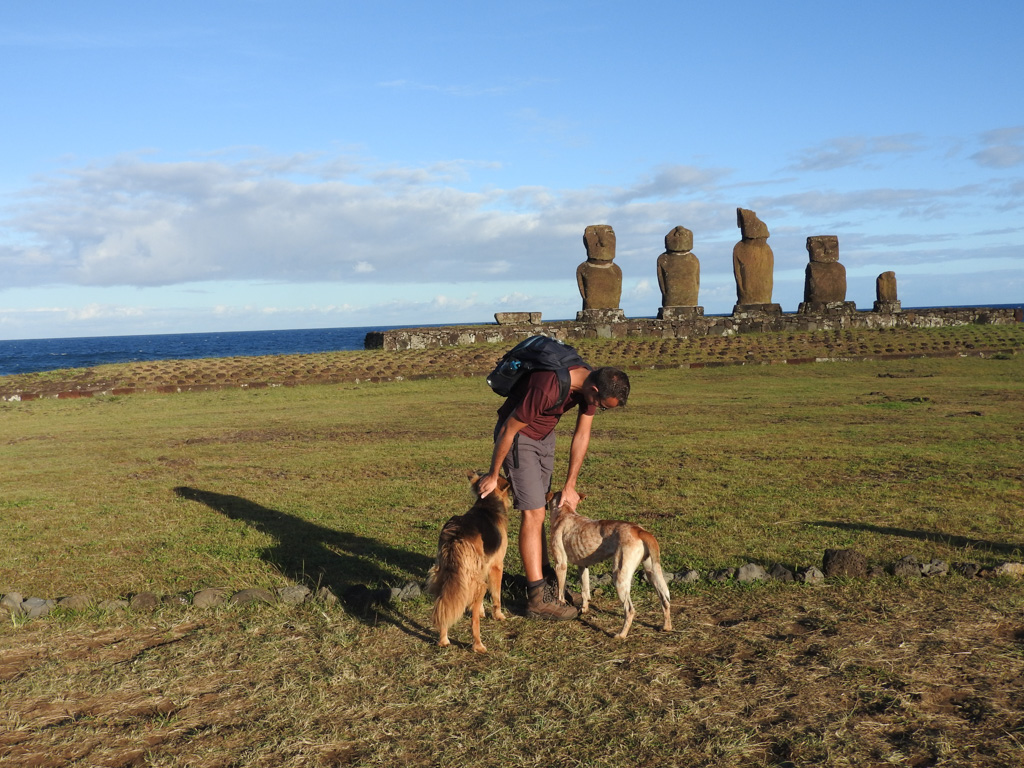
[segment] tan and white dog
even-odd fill
[[[564,590],[567,568],[570,563],[581,567],[582,605],[581,614],[588,611],[590,599],[589,566],[608,559],[612,560],[612,577],[625,613],[623,628],[615,637],[619,639],[626,638],[636,612],[630,596],[632,578],[638,566],[642,565],[649,581],[655,588],[661,601],[664,614],[663,631],[671,631],[670,594],[660,563],[660,547],[655,537],[649,531],[634,523],[612,520],[594,520],[580,515],[566,506],[561,506],[561,494],[550,494],[548,504],[552,516],[549,552],[557,577],[557,594],[560,602],[564,602]]]

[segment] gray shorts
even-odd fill
[[[521,510],[539,509],[546,507],[546,495],[549,490],[554,466],[555,448],[555,433],[553,431],[542,440],[537,440],[518,434],[511,450],[503,463],[505,474],[512,486],[515,508]]]

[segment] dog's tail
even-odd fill
[[[637,525],[639,537],[643,543],[645,548],[645,554],[644,561],[649,559],[654,563],[660,563],[660,545],[652,533]]]
[[[451,537],[442,536],[438,550],[437,561],[429,571],[426,586],[427,592],[435,597],[432,618],[434,625],[439,628],[450,626],[463,615],[472,600],[476,583],[479,579],[480,567],[476,563],[479,557],[471,542]]]

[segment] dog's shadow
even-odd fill
[[[290,514],[266,507],[242,497],[188,487],[180,486],[172,489],[178,497],[200,503],[231,519],[243,521],[253,528],[271,537],[276,542],[262,551],[260,556],[289,579],[314,589],[326,587],[343,599],[350,610],[368,623],[383,621],[395,624],[411,634],[428,638],[425,628],[402,614],[380,596],[382,592],[391,593],[384,585],[395,579],[394,574],[381,569],[377,562],[388,562],[415,574],[421,583],[433,560],[422,554],[396,548],[374,539],[321,526]]]
[[[624,612],[598,608],[592,602],[587,613],[578,615],[577,620],[596,635],[602,635],[608,639],[616,639],[617,633],[621,630]],[[627,640],[634,635],[635,630],[643,628],[659,634],[669,634],[662,630],[662,624],[640,618],[639,611],[632,624]],[[597,620],[601,621],[600,625]]]

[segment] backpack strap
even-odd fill
[[[571,376],[569,367],[554,370],[558,380],[559,388],[559,393],[557,403],[553,408],[542,411],[547,415],[554,415],[551,411],[561,406],[569,395],[571,387]],[[589,365],[583,364],[579,367],[584,367],[592,371]]]

